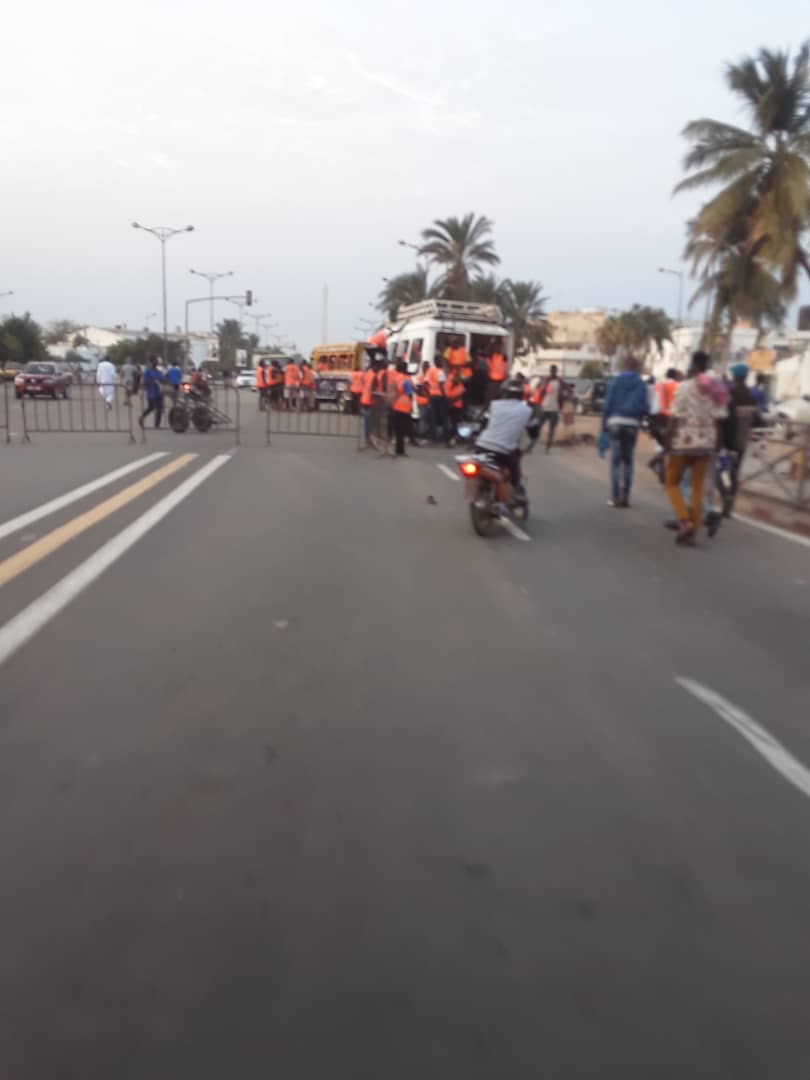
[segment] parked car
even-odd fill
[[[771,425],[777,437],[785,439],[792,439],[803,427],[810,424],[810,395],[804,395],[800,397],[772,403],[764,418],[767,424]]]
[[[252,369],[240,369],[236,376],[235,384],[237,389],[249,389],[255,392],[256,388],[255,382],[256,378],[255,371]]]
[[[68,399],[68,382],[64,373],[60,372],[56,364],[51,362],[29,362],[14,380],[16,399],[22,399],[26,394],[32,397],[39,396],[47,396],[55,399],[59,398]]]

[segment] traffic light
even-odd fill
[[[253,295],[252,290],[248,289],[246,292],[246,306],[252,306],[253,300]]]

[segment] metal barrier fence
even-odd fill
[[[79,384],[65,388],[63,397],[49,398],[24,395],[18,398],[21,411],[23,442],[30,442],[30,435],[46,433],[60,434],[83,433],[127,434],[131,443],[136,442],[133,425],[133,412],[138,399],[116,384],[101,386]]]
[[[0,431],[5,431],[5,442],[8,444],[11,440],[9,400],[9,381],[3,380],[0,392]]]
[[[20,397],[19,402],[24,443],[30,441],[31,434],[126,434],[132,443],[136,442],[136,432],[140,431],[140,442],[146,442],[148,430],[153,430],[155,422],[159,418],[162,429],[169,429],[180,435],[188,433],[227,433],[233,435],[238,446],[240,439],[240,405],[238,391],[232,386],[209,386],[206,393],[179,388],[177,392],[164,391],[158,407],[149,408],[149,403],[143,391],[135,393],[116,383],[100,385],[91,384],[70,386],[62,398]],[[9,413],[6,401],[6,424]]]
[[[265,404],[266,426],[266,445],[270,447],[272,435],[304,435],[326,437],[339,437],[354,438],[360,443],[362,436],[362,416],[331,404],[277,401],[271,403],[268,399]]]
[[[741,493],[761,495],[778,499],[798,508],[810,507],[810,424],[789,423],[784,425],[784,432],[765,432],[752,441],[741,472],[739,486]]]

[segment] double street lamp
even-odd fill
[[[190,274],[202,277],[209,282],[210,310],[210,331],[213,335],[214,329],[214,284],[217,280],[235,275],[233,271],[223,272],[201,272],[195,269],[190,269]]]
[[[175,228],[160,226],[152,227],[144,226],[137,222],[133,222],[132,227],[139,230],[149,232],[159,240],[161,245],[162,287],[163,327],[163,354],[164,362],[168,365],[168,331],[167,308],[166,265],[166,242],[174,236],[182,233],[194,231],[194,226],[190,225],[183,228]]]
[[[677,277],[679,281],[678,298],[678,327],[682,326],[682,319],[683,313],[682,309],[683,301],[683,280],[684,276],[683,271],[662,267],[658,267],[658,273],[668,274]]]

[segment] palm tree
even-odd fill
[[[551,343],[552,331],[546,316],[545,304],[546,298],[542,296],[542,286],[539,282],[506,280],[502,286],[503,304],[506,322],[513,336],[515,357],[522,356],[536,348],[545,348]]]
[[[471,282],[469,288],[469,299],[480,303],[491,304],[503,307],[505,302],[506,282],[497,278],[493,272],[487,275],[480,275]]]
[[[423,242],[420,252],[445,270],[437,285],[440,295],[445,299],[462,300],[468,299],[471,276],[480,274],[483,265],[497,265],[500,260],[494,249],[491,237],[492,224],[486,216],[477,217],[471,212],[460,219],[455,217],[434,221],[433,225],[422,232]]]
[[[416,303],[436,294],[428,279],[427,269],[420,267],[414,271],[401,274],[393,278],[385,280],[385,284],[379,295],[378,308],[390,319],[395,319],[400,306]]]
[[[672,326],[671,321],[663,310],[644,305],[634,304],[631,309],[609,317],[598,330],[596,337],[598,347],[603,354],[612,357],[619,352],[626,354],[637,354],[645,358],[654,344],[660,353],[664,340],[671,340]]]
[[[766,50],[727,67],[726,80],[731,91],[740,98],[750,114],[750,130],[709,119],[694,120],[682,132],[692,144],[683,164],[689,175],[677,186],[676,192],[721,183],[721,189],[703,207],[691,226],[691,237],[711,240],[719,252],[741,243],[735,239],[743,228],[742,251],[747,257],[760,259],[776,276],[786,299],[795,296],[800,266],[810,277],[810,260],[803,246],[803,235],[810,225],[810,42],[804,42],[792,63],[788,53]],[[759,275],[749,274],[749,285],[755,284]]]

